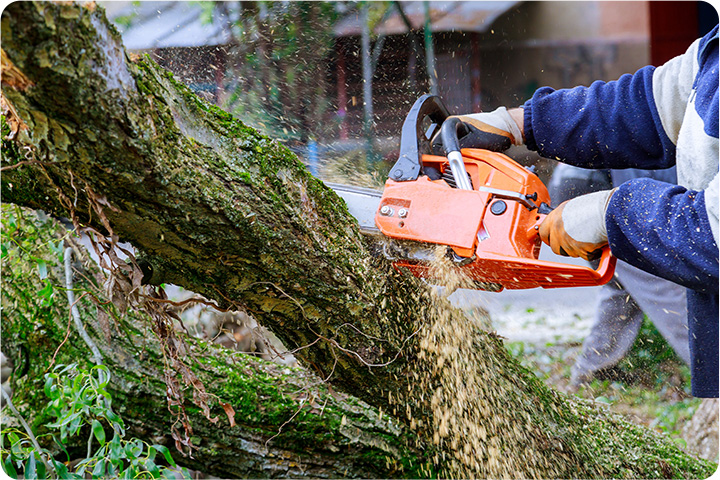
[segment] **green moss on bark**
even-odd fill
[[[350,397],[335,398],[318,379],[305,370],[287,367],[230,351],[204,341],[187,338],[187,342],[194,355],[184,358],[216,399],[210,412],[219,419],[217,424],[210,423],[198,408],[188,401],[186,406],[199,447],[192,458],[181,462],[220,476],[250,475],[258,477],[273,476],[292,463],[282,456],[291,455],[298,467],[312,469],[322,477],[337,477],[350,467],[349,476],[414,476],[412,470],[400,471],[370,460],[392,455],[408,465],[417,454],[405,446],[409,443],[409,435],[386,415],[381,418],[376,410]],[[69,308],[63,289],[64,271],[58,255],[61,229],[29,212],[6,206],[3,210],[3,222],[6,227],[12,214],[17,228],[2,260],[3,350],[16,364],[12,382],[15,403],[39,433],[48,419],[41,414],[46,401],[43,391],[43,373],[51,368],[50,362],[57,349],[56,364],[75,362],[90,368],[91,353],[72,327],[67,340],[63,343],[68,328]],[[78,307],[88,331],[100,348],[113,377],[109,390],[117,410],[124,418],[132,433],[142,438],[164,438],[163,443],[172,444],[168,430],[174,420],[168,411],[161,373],[164,367],[159,345],[149,329],[150,320],[135,311],[121,316],[110,303],[104,305],[113,320],[104,329],[99,321],[98,306],[87,296],[79,300]],[[88,269],[75,274],[76,296],[88,291],[100,302],[106,302],[93,279],[97,269],[85,260]],[[35,271],[38,261],[45,262],[54,294],[37,295],[45,285]],[[219,401],[233,405],[237,426],[232,427]],[[278,455],[275,467],[264,465],[266,455]]]

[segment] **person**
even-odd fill
[[[596,308],[591,330],[583,342],[581,351],[571,369],[570,386],[573,390],[586,385],[602,372],[615,366],[629,351],[638,335],[646,315],[681,360],[690,365],[685,288],[638,269],[618,259],[613,280],[599,288]],[[553,206],[580,195],[613,188],[635,178],[649,178],[673,184],[677,183],[675,167],[659,170],[628,169],[624,170],[590,170],[561,163],[557,165],[548,184],[548,188]]]
[[[685,53],[659,67],[649,66],[610,82],[596,81],[590,85],[558,90],[543,86],[521,107],[509,110],[504,107],[492,111],[460,116],[478,130],[506,135],[516,145],[523,145],[543,156],[584,168],[611,169],[633,168],[656,169],[677,165],[678,186],[646,178],[635,179],[614,188],[576,197],[563,203],[547,215],[540,227],[540,237],[555,253],[589,259],[597,255],[601,247],[608,244],[616,257],[640,269],[686,287],[692,383],[692,395],[699,397],[718,397],[718,234],[720,206],[718,196],[718,25],[711,32],[694,42]],[[460,145],[483,148],[483,144],[467,145]]]

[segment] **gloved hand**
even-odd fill
[[[574,257],[581,257],[589,261],[600,257],[602,247],[608,243],[605,215],[608,204],[612,195],[616,189],[601,191],[577,197],[562,203],[548,215],[540,226],[539,233],[542,241],[549,245],[555,254]]]
[[[504,151],[512,145],[523,145],[523,137],[521,128],[508,110],[504,107],[499,107],[495,111],[461,115],[456,116],[469,127],[470,133],[459,139],[461,148],[481,148],[496,151]],[[522,121],[522,109],[514,109],[515,114],[519,116],[520,121]]]

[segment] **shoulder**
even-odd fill
[[[718,25],[716,25],[710,32],[700,39],[698,41],[698,60],[707,55],[714,49],[715,52],[717,52],[718,46],[718,38],[719,34],[718,29]],[[717,58],[716,55],[714,59],[717,65]]]
[[[652,71],[652,101],[663,129],[673,143],[677,143],[680,130],[684,122],[688,104],[697,97],[698,104],[694,105],[701,117],[705,118],[707,113],[711,118],[716,111],[718,84],[718,30],[717,26],[705,36],[693,42],[685,53],[674,58]],[[713,121],[704,123],[712,128]]]
[[[695,91],[695,109],[703,121],[705,133],[710,136],[718,138],[718,86],[719,82],[718,67],[718,27],[716,26],[711,32],[699,41],[697,56],[698,68],[693,87]]]

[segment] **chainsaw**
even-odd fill
[[[597,270],[586,266],[539,260],[541,241],[538,232],[540,224],[551,210],[548,189],[533,172],[501,153],[484,149],[460,148],[460,138],[468,132],[467,126],[456,117],[451,117],[439,97],[425,94],[414,103],[403,124],[399,158],[391,170],[383,191],[333,184],[327,184],[347,203],[349,211],[358,221],[362,232],[375,238],[378,250],[398,268],[406,268],[417,277],[429,277],[431,264],[436,257],[438,246],[446,248],[446,254],[454,266],[462,270],[478,289],[496,291],[504,289],[553,288],[603,285],[613,277],[616,260],[607,246],[602,251]]]

